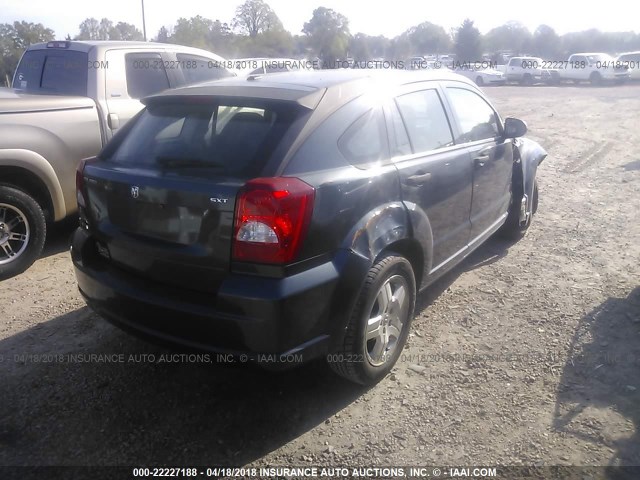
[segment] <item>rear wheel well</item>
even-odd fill
[[[0,166],[0,185],[9,186],[20,190],[31,196],[39,204],[43,211],[48,222],[52,221],[54,217],[53,203],[48,190],[43,181],[34,173],[24,168],[11,166]]]
[[[376,260],[376,262],[385,255],[391,252],[396,253],[406,258],[411,264],[414,273],[417,289],[421,284],[424,272],[424,254],[423,249],[417,240],[406,238],[393,243],[384,248],[379,254]]]

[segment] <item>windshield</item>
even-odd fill
[[[50,50],[35,50],[27,51],[23,56],[17,68],[13,83],[13,88],[30,92],[85,96],[87,92],[88,58],[87,53],[70,50],[52,49]]]
[[[285,132],[297,116],[297,110],[288,105],[277,104],[259,108],[235,103],[186,104],[171,103],[151,106],[146,109],[125,137],[112,153],[107,152],[105,160],[121,164],[158,169],[185,169],[204,168],[220,170],[222,175],[246,178],[258,175]]]
[[[612,59],[614,58],[609,55],[605,54],[597,54],[593,55],[587,55],[586,57],[588,62],[591,63],[610,61],[614,60]]]

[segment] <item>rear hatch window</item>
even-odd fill
[[[272,153],[302,109],[296,105],[281,103],[259,105],[227,101],[187,104],[193,100],[183,96],[170,103],[149,106],[108,145],[96,162],[88,162],[85,169],[88,215],[94,237],[111,263],[142,278],[193,290],[214,292],[228,273],[231,257],[234,212],[237,194],[248,178],[261,175]]]
[[[194,104],[184,97],[181,101],[152,105],[147,108],[123,140],[111,150],[107,149],[102,159],[122,165],[159,170],[177,170],[206,169],[217,173],[222,176],[246,179],[259,175],[269,157],[297,116],[297,110],[290,105],[276,104],[259,106],[230,101],[221,101]]]
[[[87,96],[88,60],[87,53],[78,51],[57,49],[49,50],[34,50],[25,52],[17,68],[13,84],[13,88],[31,92],[68,95]]]

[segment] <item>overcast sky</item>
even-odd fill
[[[549,24],[560,34],[594,28],[604,31],[640,31],[638,9],[631,6],[633,2],[618,0],[582,4],[557,0],[524,1],[520,0],[455,0],[451,1],[403,0],[390,0],[386,2],[362,0],[268,0],[268,4],[274,9],[288,31],[294,34],[300,33],[304,23],[311,18],[313,10],[319,6],[330,7],[349,18],[351,33],[382,34],[390,38],[421,22],[427,21],[441,25],[448,30],[459,25],[468,16],[483,33],[510,20],[520,21],[532,31],[541,23]],[[122,21],[134,24],[142,31],[141,0],[0,0],[0,24],[20,20],[41,23],[55,31],[57,38],[63,39],[67,34],[76,35],[81,21],[89,17],[108,18],[116,23]],[[235,0],[144,0],[148,38],[154,37],[161,26],[172,26],[179,17],[189,18],[196,15],[231,23],[236,8],[242,1]]]

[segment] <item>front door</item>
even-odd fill
[[[469,87],[458,84],[454,86],[450,85],[444,89],[458,126],[459,136],[455,142],[465,147],[470,156],[473,168],[473,193],[470,218],[471,224],[471,242],[495,228],[506,215],[511,199],[511,185],[513,162],[513,149],[511,139],[503,139],[501,122],[498,115],[485,99]]]

